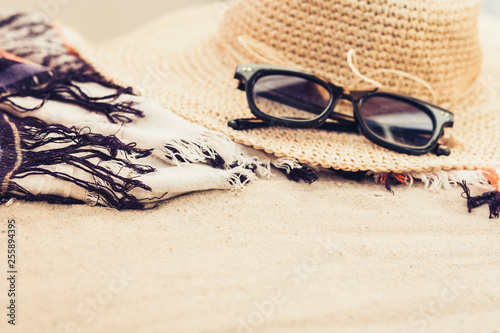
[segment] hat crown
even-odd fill
[[[268,56],[260,61],[269,62],[276,58],[276,64],[286,65],[280,60],[286,58],[291,62],[351,88],[367,88],[367,83],[355,75],[347,60],[349,49],[356,52],[355,64],[359,72],[382,84],[383,87],[404,94],[429,99],[439,102],[447,102],[464,96],[481,74],[482,54],[478,36],[478,20],[481,0],[404,0],[289,0],[285,1],[265,0],[246,0],[235,3],[226,14],[220,29],[220,35],[243,55],[248,48],[242,48],[238,43],[242,35],[265,45]],[[277,56],[268,55],[270,48]]]

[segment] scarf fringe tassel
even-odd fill
[[[84,189],[87,194],[87,199],[92,200],[94,204],[100,204],[118,209],[144,209],[146,205],[128,193],[132,188],[141,188],[150,192],[150,187],[135,179],[134,175],[150,173],[156,171],[152,167],[133,163],[130,159],[139,159],[150,155],[152,150],[137,149],[134,144],[125,144],[113,136],[105,136],[98,134],[79,132],[73,128],[66,128],[60,125],[49,125],[36,118],[28,117],[16,122],[20,138],[20,147],[22,154],[22,161],[11,177],[11,181],[4,185],[6,189],[5,202],[12,198],[19,198],[32,201],[46,201],[54,203],[80,203],[84,201],[70,198],[64,198],[54,195],[35,194],[15,183],[16,179],[20,180],[33,175],[47,175],[63,181],[70,182]],[[50,167],[64,164],[71,166],[88,174],[88,181],[77,178],[72,175],[61,172],[55,171]],[[18,158],[14,153],[9,156],[3,156],[2,159],[13,165]],[[9,151],[15,151],[14,142],[12,142]]]
[[[135,119],[144,117],[144,112],[134,107],[136,103],[130,101],[122,102],[115,102],[119,97],[125,94],[132,94],[132,88],[121,88],[91,73],[89,68],[85,67],[66,73],[58,72],[54,72],[54,78],[46,85],[40,88],[34,89],[24,89],[8,96],[0,98],[0,103],[8,104],[22,112],[28,112],[41,109],[48,100],[76,105],[93,112],[105,115],[109,122],[114,123],[130,123]],[[116,92],[108,96],[96,97],[92,97],[80,88],[77,83],[96,83],[109,88],[115,89]],[[41,103],[33,107],[25,107],[15,103],[14,98],[32,97],[41,100]]]
[[[170,163],[174,165],[180,165],[184,163],[202,163],[218,169],[246,171],[241,176],[248,178],[250,174],[255,175],[254,180],[258,177],[268,177],[270,174],[270,163],[265,159],[260,158],[256,156],[250,157],[242,150],[240,146],[235,144],[222,134],[212,131],[204,131],[200,137],[190,141],[183,139],[173,139],[163,144],[161,149],[162,157]]]
[[[374,174],[375,181],[380,181],[390,191],[392,191],[392,186],[400,184],[405,184],[411,187],[417,179],[422,182],[426,188],[433,192],[437,192],[441,189],[447,190],[452,188],[461,187],[463,191],[462,195],[467,201],[467,207],[470,214],[474,208],[480,207],[485,204],[489,205],[490,215],[490,219],[500,217],[500,193],[499,189],[500,185],[498,172],[490,168],[485,168],[481,170],[438,171],[405,174],[385,173]],[[471,188],[484,192],[482,195],[474,196],[471,195]]]

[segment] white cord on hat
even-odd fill
[[[347,56],[347,60],[350,68],[353,73],[357,76],[364,81],[373,85],[378,88],[382,88],[383,86],[384,85],[379,82],[374,80],[360,73],[354,63],[355,50],[351,49],[348,52]]]
[[[376,74],[383,73],[389,73],[397,75],[411,79],[421,84],[428,89],[431,94],[433,98],[433,103],[435,103],[437,99],[437,94],[434,88],[426,81],[419,77],[415,75],[404,72],[399,70],[391,69],[379,69],[371,72],[368,75],[372,76]],[[381,82],[376,81],[365,75],[361,74],[354,63],[355,51],[353,48],[348,51],[347,60],[350,68],[353,73],[357,76],[364,81],[373,85],[378,88],[383,88],[384,86]]]

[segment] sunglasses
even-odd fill
[[[312,128],[362,134],[375,144],[397,152],[415,155],[433,153],[439,156],[451,154],[449,148],[438,143],[443,133],[445,127],[452,127],[454,117],[452,113],[439,107],[417,99],[396,94],[374,90],[350,92],[314,75],[283,67],[255,64],[250,65],[238,65],[235,76],[239,81],[238,89],[245,91],[250,109],[257,119],[247,118],[231,120],[227,125],[236,130],[246,130],[271,126],[278,126],[294,128]],[[334,111],[342,99],[353,105],[353,116]]]

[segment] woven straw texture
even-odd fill
[[[481,28],[478,33],[478,16],[480,4],[479,0],[449,1],[434,0],[428,1],[371,0],[367,1],[287,1],[254,0],[233,2],[227,9],[223,4],[195,7],[169,15],[127,36],[99,46],[92,46],[80,40],[74,42],[76,49],[105,76],[120,84],[132,86],[138,93],[155,99],[185,118],[225,134],[237,142],[280,156],[293,157],[304,163],[349,171],[400,172],[500,167],[500,155],[495,143],[500,139],[500,106],[496,91],[499,87],[500,69],[500,23],[488,17],[481,18]],[[359,72],[381,83],[384,89],[421,98],[441,104],[455,113],[455,124],[452,130],[446,129],[444,141],[453,150],[450,157],[438,157],[434,155],[410,156],[393,152],[375,145],[360,135],[313,130],[270,128],[246,131],[235,131],[226,126],[229,119],[251,117],[244,92],[236,90],[237,83],[233,76],[237,63],[266,63],[302,68],[326,77],[335,83],[353,89],[374,87],[354,74],[347,61],[347,54],[350,49],[356,50],[355,65]],[[481,37],[485,55],[484,63],[479,37]]]

